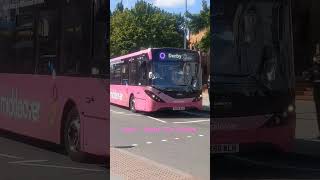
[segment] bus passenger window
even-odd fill
[[[112,84],[120,85],[121,83],[121,66],[119,64],[115,64],[111,66],[111,71],[112,75],[111,78],[112,76],[111,80]]]
[[[128,85],[129,77],[128,66],[127,61],[123,63],[122,66],[121,78],[122,80],[122,85]]]
[[[130,71],[129,78],[129,85],[138,85],[137,79],[138,65],[138,61],[135,59],[134,59],[130,62],[129,66],[131,67],[129,67]]]
[[[140,76],[139,81],[139,85],[146,85],[147,75],[147,63],[148,62],[145,61],[141,62],[141,64],[139,68],[140,69],[139,74],[139,78]]]

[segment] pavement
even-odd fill
[[[110,164],[112,164],[111,169],[112,175],[111,179],[125,179],[142,180],[146,179],[151,180],[161,180],[165,179],[176,180],[197,180],[192,175],[183,172],[171,167],[160,164],[154,161],[144,157],[136,155],[133,153],[123,150],[115,148],[111,148],[110,152],[111,154]],[[121,176],[113,175],[114,174],[121,174]]]
[[[313,156],[319,156],[320,158],[320,140],[316,138],[319,136],[318,126],[317,122],[316,115],[315,105],[313,101],[298,100],[296,103],[297,122],[296,123],[296,141],[295,152],[301,154]]]

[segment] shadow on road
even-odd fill
[[[138,114],[155,117],[156,118],[195,118],[210,118],[210,111],[190,110],[182,111],[164,110],[163,111],[151,112],[139,112],[135,113]],[[111,105],[118,108],[119,108],[125,111],[127,111],[127,113],[131,113],[129,109],[125,107],[113,104]]]
[[[185,111],[176,111],[164,110],[166,111],[162,111],[150,113],[142,113],[145,115],[151,116],[157,118],[192,118],[210,118],[210,113],[206,111],[193,110]]]
[[[11,140],[28,145],[29,145],[48,151],[63,155],[67,157],[68,155],[65,150],[63,146],[33,138],[32,138],[14,133],[8,131],[2,130],[0,130],[0,137],[2,137]],[[109,163],[108,158],[104,157],[97,156],[93,155],[89,155],[87,161],[83,163],[90,164],[97,164],[102,167],[107,167]]]

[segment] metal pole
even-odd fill
[[[187,0],[185,0],[185,18],[184,16],[185,21],[184,24],[185,22],[184,27],[184,49],[187,49],[187,21],[186,23],[187,19],[186,17],[187,11]]]

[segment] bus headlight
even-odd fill
[[[152,99],[157,102],[165,102],[163,100],[152,92],[148,90],[145,90],[145,93]]]

